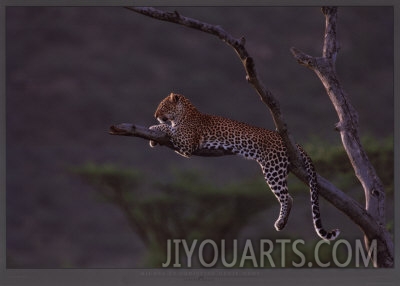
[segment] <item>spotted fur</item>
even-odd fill
[[[280,203],[280,212],[275,224],[276,231],[282,230],[286,225],[292,205],[292,198],[289,194],[286,180],[288,173],[289,160],[286,149],[281,137],[277,132],[268,130],[218,116],[204,114],[200,112],[182,95],[172,93],[159,104],[154,116],[162,124],[150,126],[150,129],[163,131],[169,135],[177,153],[188,158],[196,149],[225,149],[249,159],[257,161],[261,167],[265,180]],[[314,227],[320,237],[327,240],[333,240],[340,234],[338,229],[327,232],[322,226],[320,216],[316,173],[311,160],[299,145],[299,150],[304,161],[308,176],[311,198],[311,203]],[[157,143],[150,140],[150,146],[154,147]],[[171,125],[165,123],[169,121]]]

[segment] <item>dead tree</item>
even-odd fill
[[[358,131],[358,116],[342,86],[336,74],[335,62],[338,51],[336,35],[337,7],[323,7],[322,11],[326,20],[323,51],[321,57],[313,57],[294,48],[290,49],[296,60],[301,64],[313,70],[318,76],[323,84],[330,99],[335,108],[339,118],[336,128],[340,133],[343,145],[352,165],[356,175],[364,190],[366,203],[365,207],[341,191],[326,179],[318,175],[318,183],[321,195],[350,218],[356,224],[360,227],[364,234],[366,250],[369,250],[372,242],[377,241],[377,261],[373,261],[375,267],[394,267],[394,251],[392,238],[385,226],[384,206],[385,194],[383,185],[370,162],[360,142]],[[151,8],[127,7],[133,11],[160,20],[176,23],[185,26],[216,36],[235,50],[242,63],[246,73],[246,80],[251,84],[271,113],[276,128],[285,142],[291,162],[290,171],[303,182],[307,183],[307,176],[300,155],[281,112],[279,103],[271,92],[260,79],[255,68],[255,64],[245,47],[245,38],[238,39],[233,37],[221,27],[213,25],[180,15],[178,12],[166,12]],[[135,136],[154,141],[169,148],[175,149],[166,134],[150,130],[147,128],[128,123],[110,126],[109,134],[118,135]],[[201,156],[214,156],[233,155],[228,150],[213,150],[199,149],[193,155]]]

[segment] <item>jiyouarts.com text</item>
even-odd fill
[[[367,267],[376,261],[377,251],[377,246],[376,241],[373,241],[368,251],[363,247],[363,241],[357,240],[350,242],[344,239],[333,241],[321,240],[311,246],[307,246],[305,241],[301,239],[292,240],[290,239],[278,239],[274,240],[266,239],[262,239],[255,241],[248,239],[240,243],[240,248],[237,239],[229,242],[223,240],[219,241],[215,241],[211,239],[199,240],[195,239],[189,242],[184,239],[169,239],[166,243],[166,248],[165,261],[160,265],[164,268],[182,268],[201,267],[208,268],[212,267],[237,268],[292,267],[296,268],[305,267],[317,267],[321,268],[334,267]]]

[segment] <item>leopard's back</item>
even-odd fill
[[[219,116],[203,114],[203,118],[200,122],[201,137],[199,139],[199,148],[214,149],[222,148],[249,159],[253,159],[258,162],[267,157],[270,157],[272,153],[281,152],[286,153],[286,148],[285,148],[280,135],[276,132],[259,127],[252,126],[242,122]]]

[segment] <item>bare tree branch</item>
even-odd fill
[[[379,257],[378,254],[378,264],[382,266],[388,266],[393,265],[393,243],[389,233],[385,227],[385,219],[384,208],[385,194],[383,185],[362,146],[358,132],[358,113],[352,105],[337,76],[335,66],[336,57],[338,50],[337,46],[336,33],[337,7],[323,7],[322,11],[326,19],[326,25],[322,57],[313,57],[302,52],[295,48],[290,49],[299,63],[309,68],[315,72],[323,84],[330,99],[339,117],[339,121],[336,126],[336,130],[340,132],[343,145],[352,165],[356,175],[363,187],[365,193],[366,205],[365,209],[382,231],[378,236],[386,242],[377,246],[383,248]],[[366,237],[367,249],[372,240],[377,238],[377,234],[368,227],[362,227]]]
[[[336,26],[337,18],[337,7],[322,7],[322,11],[325,16],[326,21],[325,28],[325,33],[323,49],[323,56],[324,58],[332,60],[333,63],[335,63],[338,50],[336,36],[336,30],[337,24]]]
[[[305,178],[306,174],[303,166],[303,162],[295,144],[295,142],[289,132],[285,121],[281,112],[279,103],[273,95],[271,91],[267,89],[261,80],[258,76],[253,58],[249,54],[245,46],[245,40],[244,36],[239,39],[235,38],[227,32],[221,27],[202,22],[198,20],[183,16],[176,12],[166,12],[150,7],[125,7],[128,9],[136,12],[159,20],[166,21],[178,24],[204,32],[216,36],[235,50],[243,65],[246,72],[246,80],[254,87],[263,103],[268,107],[278,132],[279,132],[285,143],[288,150],[288,154],[291,160],[292,168],[296,168]]]
[[[144,139],[156,141],[160,145],[165,146],[175,151],[177,151],[170,140],[168,135],[160,131],[156,130],[152,130],[148,128],[128,123],[120,123],[122,124],[112,125],[109,130],[109,134],[113,135],[128,136],[138,137]],[[199,149],[195,151],[194,150],[193,155],[207,157],[217,157],[227,155],[236,155],[228,150],[220,149]]]
[[[369,167],[370,165],[367,157],[361,146],[358,134],[358,116],[345,95],[335,72],[335,62],[338,49],[336,38],[336,8],[323,7],[323,12],[326,18],[326,28],[324,41],[323,56],[318,58],[310,56],[294,48],[290,49],[297,60],[302,64],[315,71],[323,83],[332,102],[337,110],[340,121],[337,127],[341,134],[343,143],[347,151],[358,176],[366,191],[367,209],[363,208],[360,204],[335,187],[332,183],[318,175],[318,182],[320,189],[320,194],[349,217],[363,230],[367,238],[367,246],[372,239],[378,239],[378,259],[377,266],[384,267],[393,267],[393,243],[389,233],[384,226],[383,205],[384,194],[382,185],[374,170]],[[237,39],[233,37],[219,26],[210,25],[197,20],[182,16],[177,12],[166,12],[151,8],[128,7],[128,9],[156,19],[175,23],[208,33],[218,37],[234,49],[242,62],[246,73],[246,79],[254,87],[264,104],[268,106],[276,127],[287,147],[291,163],[291,170],[300,180],[307,182],[307,177],[300,156],[281,113],[279,103],[258,77],[253,59],[249,55],[245,47],[245,38]],[[166,135],[142,127],[126,124],[115,125],[110,128],[110,134],[117,135],[135,136],[155,141],[172,149],[175,149]],[[214,156],[231,155],[222,150],[216,150],[212,152],[208,150],[199,150],[193,155],[204,156]],[[367,174],[372,174],[372,183],[364,178]]]

